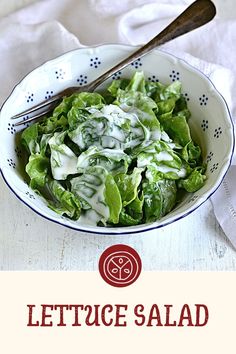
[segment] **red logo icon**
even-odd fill
[[[139,276],[141,272],[142,265],[140,257],[136,251],[132,248],[126,245],[120,244],[109,247],[105,250],[101,256],[99,262],[99,270],[102,277],[108,284],[117,287],[123,287],[128,286],[135,282]]]

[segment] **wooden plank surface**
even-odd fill
[[[129,236],[98,236],[74,231],[55,224],[37,215],[15,197],[1,179],[0,184],[0,193],[1,197],[0,208],[0,270],[97,270],[98,259],[105,248],[113,244],[124,243],[133,247],[141,254],[144,270],[236,270],[236,253],[226,238],[214,216],[210,201],[208,201],[197,210],[187,217],[166,227],[153,231],[141,234]]]

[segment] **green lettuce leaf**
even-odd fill
[[[144,151],[138,154],[137,159],[137,166],[142,168],[147,167],[147,173],[155,179],[158,177],[170,179],[177,179],[185,177],[187,172],[186,164],[184,164],[180,157],[170,148],[168,144],[162,141],[151,145],[144,149]]]
[[[122,202],[119,190],[113,177],[111,174],[108,174],[106,178],[105,185],[105,189],[104,193],[105,201],[109,208],[110,213],[108,221],[116,225],[119,221],[119,217],[122,207]]]
[[[36,123],[28,127],[24,130],[23,131],[21,135],[21,143],[30,155],[31,154],[35,154],[40,152],[40,148],[38,142],[38,135],[39,137],[38,130],[38,123]]]
[[[79,219],[81,212],[81,208],[79,199],[72,193],[64,188],[58,181],[54,180],[50,180],[47,185],[47,186],[53,197],[53,200],[50,200],[49,205],[49,207],[57,213],[61,215],[66,215],[70,218],[75,220]]]
[[[51,150],[50,165],[51,163],[51,170],[54,180],[65,180],[69,174],[77,174],[77,162],[78,158],[74,153],[64,142],[66,132],[59,133],[55,132],[48,142]]]
[[[119,218],[119,224],[123,226],[129,226],[141,224],[143,221],[143,208],[144,200],[143,193],[139,193],[141,192],[139,190],[134,200],[125,207],[122,208]]]
[[[182,158],[188,163],[189,163],[191,167],[194,167],[200,163],[201,155],[201,150],[200,146],[196,144],[192,141],[191,141],[185,145],[182,150],[181,153]]]
[[[181,93],[182,85],[180,81],[177,80],[175,81],[169,85],[163,88],[160,93],[159,98],[161,100],[167,100],[171,98],[174,98],[175,100],[176,101],[181,98]],[[157,101],[157,96],[156,99]]]
[[[109,172],[115,175],[119,173],[126,173],[128,169],[128,166],[131,161],[130,157],[125,153],[121,150],[109,149],[100,149],[95,146],[88,148],[85,152],[81,153],[78,158],[77,165],[77,172],[82,173],[89,167],[96,166],[100,166],[104,168]]]
[[[178,143],[183,146],[184,146],[189,143],[192,139],[191,140],[190,130],[189,126],[187,122],[186,116],[184,115],[179,114],[179,115],[169,117],[162,119],[162,117],[159,117],[161,123],[164,129],[173,141]]]
[[[149,222],[160,219],[162,217],[172,210],[176,202],[176,194],[177,190],[175,182],[176,181],[165,179],[150,183],[147,179],[143,181],[144,206],[144,211],[145,217],[147,222]]]
[[[94,210],[106,221],[107,220],[113,223],[118,223],[120,210],[121,212],[122,204],[120,194],[117,186],[112,175],[107,172],[107,170],[100,166],[94,166],[86,169],[84,173],[80,176],[71,179],[71,191],[79,197],[86,201],[90,206]]]
[[[124,150],[129,149],[142,144],[145,139],[149,139],[150,133],[148,129],[141,121],[137,112],[126,112],[116,105],[110,105],[102,107],[101,110],[94,109],[88,117],[87,120],[79,124],[77,128],[69,132],[68,135],[74,143],[78,145],[81,150],[85,150],[92,146],[96,146],[100,148],[120,149]],[[160,130],[158,127],[158,134],[160,134]],[[150,119],[149,125],[152,124]]]
[[[122,173],[115,176],[115,180],[119,190],[121,197],[122,201],[122,205],[125,206],[129,204],[133,201],[134,201],[137,196],[138,192],[138,188],[141,182],[142,178],[141,174],[144,170],[140,168],[134,168],[133,172],[130,174],[126,174]]]
[[[139,223],[141,223],[143,219],[143,208],[144,200],[143,191],[141,194],[138,190],[138,193],[136,197],[131,203],[127,205],[126,210],[127,214],[133,218],[133,219]]]
[[[43,187],[44,187],[46,182],[48,171],[50,170],[50,166],[49,159],[46,157],[36,153],[37,154],[31,154],[29,158],[29,160],[26,166],[26,171],[30,178],[30,187],[34,190],[38,190]]]
[[[147,130],[145,137],[147,139],[151,139],[156,140],[160,138],[160,125],[158,120],[154,112],[157,107],[157,105],[153,99],[147,95],[146,91],[146,87],[145,78],[143,72],[136,72],[128,85],[124,89],[118,88],[116,92],[116,99],[113,103],[121,107],[124,111],[128,112],[132,112],[136,114],[138,118],[141,123],[148,131],[148,138],[147,135]]]
[[[203,174],[202,173],[202,168],[200,168],[200,170],[197,168],[195,168],[187,178],[183,179],[178,182],[178,187],[181,188],[185,189],[188,192],[194,192],[198,190],[204,185],[206,178],[207,177]]]
[[[130,215],[126,212],[125,208],[124,207],[121,211],[119,218],[119,224],[122,226],[132,226],[140,224],[141,220],[141,218],[138,218],[136,219]]]

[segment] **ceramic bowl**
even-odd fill
[[[176,80],[180,80],[183,88],[183,94],[187,100],[192,116],[189,121],[194,140],[200,144],[203,152],[203,158],[207,165],[206,173],[207,177],[205,185],[195,193],[186,195],[173,211],[161,219],[153,223],[136,226],[110,228],[85,225],[77,221],[72,221],[55,213],[47,207],[47,203],[30,189],[26,183],[22,169],[22,158],[23,154],[19,142],[19,132],[28,125],[16,127],[10,117],[46,99],[69,86],[81,86],[94,79],[135,50],[135,47],[119,45],[104,45],[97,47],[80,49],[69,52],[57,58],[47,62],[30,73],[14,88],[11,94],[2,107],[0,118],[0,139],[1,143],[0,166],[2,177],[11,190],[21,201],[43,217],[64,226],[77,230],[100,234],[125,234],[138,233],[165,226],[186,216],[195,210],[215,192],[221,183],[230,165],[234,144],[234,138],[232,121],[225,101],[207,77],[184,61],[163,51],[157,50],[134,62],[126,68],[113,76],[110,80],[115,80],[121,77],[130,77],[138,70],[144,71],[147,80],[154,81],[159,81],[165,84],[169,84]]]

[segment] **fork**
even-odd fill
[[[87,92],[92,92],[101,84],[117,72],[123,69],[134,61],[148,53],[158,46],[159,46],[171,40],[189,32],[207,23],[213,19],[216,13],[216,9],[211,0],[197,0],[192,4],[162,31],[145,45],[140,48],[109,70],[90,83],[81,87],[69,87],[53,96],[49,99],[42,102],[10,118],[13,119],[21,118],[26,115],[36,112],[37,113],[24,120],[15,123],[16,126],[35,120],[43,116],[52,110],[64,97],[69,96],[74,93]]]

